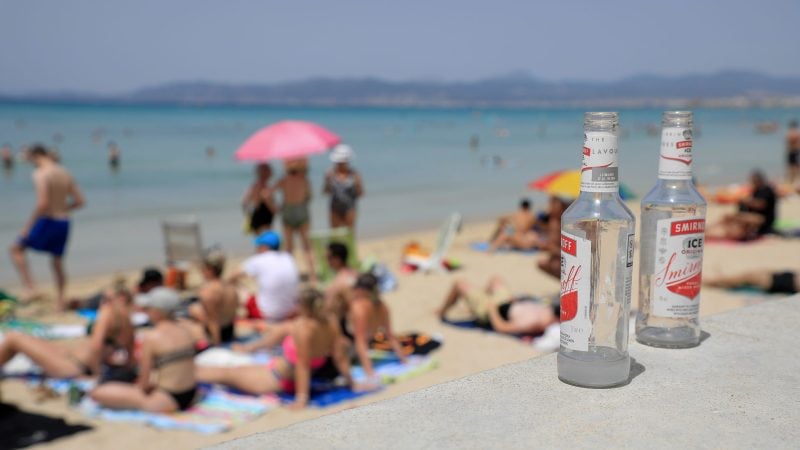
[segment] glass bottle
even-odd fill
[[[636,339],[641,343],[657,347],[676,348],[694,347],[700,343],[699,309],[706,208],[706,201],[693,185],[691,168],[693,139],[692,134],[693,116],[691,112],[681,111],[663,112],[658,180],[650,192],[641,200],[641,249],[639,283],[639,306],[636,322]]]
[[[627,383],[629,378],[628,331],[634,246],[635,218],[619,196],[618,165],[618,114],[611,112],[589,112],[585,114],[583,155],[580,195],[562,215],[561,258],[561,344],[557,359],[559,379],[567,383],[587,387],[609,387]]]

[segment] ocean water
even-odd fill
[[[461,212],[467,220],[485,219],[514,208],[520,196],[530,196],[537,206],[544,206],[544,196],[526,190],[527,182],[552,170],[580,167],[583,109],[506,110],[365,108],[183,107],[0,104],[0,143],[10,142],[16,151],[20,145],[34,141],[57,146],[65,166],[74,173],[88,200],[87,208],[76,213],[67,264],[72,275],[89,275],[164,263],[160,220],[175,214],[193,214],[201,220],[204,244],[218,243],[233,254],[243,255],[250,251],[250,238],[243,233],[239,201],[252,176],[252,165],[233,160],[232,153],[251,133],[270,123],[287,118],[315,121],[337,133],[357,151],[354,165],[363,175],[367,194],[359,206],[359,236],[370,237],[436,226],[452,211]],[[696,109],[695,173],[702,183],[717,184],[743,180],[751,168],[759,167],[775,178],[783,174],[783,132],[787,120],[800,116],[799,109]],[[656,177],[659,136],[647,134],[647,125],[659,125],[660,109],[620,110],[623,133],[620,145],[621,180],[642,196]],[[10,246],[29,215],[34,201],[29,166],[20,163],[14,171],[0,177],[0,242]],[[312,207],[312,229],[327,227],[327,200],[319,193],[324,172],[330,164],[325,154],[312,157],[310,176],[316,193]],[[121,170],[115,174],[108,169],[106,143],[115,140],[122,152]],[[7,257],[0,258],[0,284],[16,284],[16,275]],[[775,120],[782,126],[776,134],[755,134],[755,123]],[[30,257],[40,279],[49,279],[45,256]],[[468,142],[473,135],[480,136],[479,148],[472,150]],[[204,152],[208,146],[216,148],[216,157],[208,158]]]

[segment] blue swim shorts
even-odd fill
[[[64,253],[69,233],[70,223],[68,219],[56,219],[45,217],[40,217],[34,224],[27,236],[19,239],[20,244],[27,248],[49,253],[55,256],[62,256]]]

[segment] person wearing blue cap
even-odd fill
[[[234,281],[244,276],[254,277],[258,287],[258,292],[247,301],[248,314],[253,318],[259,318],[274,322],[278,322],[295,317],[297,310],[297,303],[300,281],[299,274],[292,256],[286,252],[280,251],[281,241],[280,237],[275,231],[265,231],[257,236],[254,240],[256,254],[250,257],[243,262],[239,271],[230,278]]]

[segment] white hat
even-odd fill
[[[154,308],[165,312],[170,313],[178,309],[181,303],[181,299],[178,293],[173,289],[165,287],[156,287],[149,291],[149,292],[136,295],[135,300],[136,305],[145,308]]]
[[[335,163],[341,163],[348,162],[354,158],[354,151],[349,145],[345,144],[338,144],[331,152],[330,156],[330,160]]]

